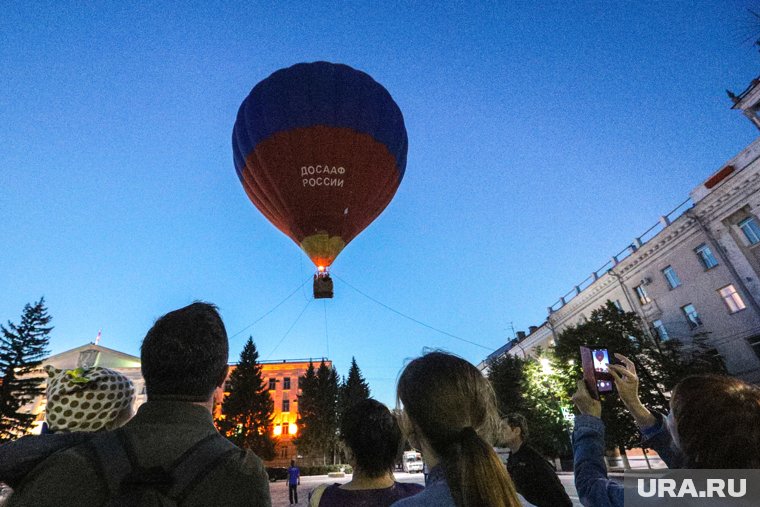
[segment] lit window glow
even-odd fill
[[[746,308],[746,306],[743,301],[741,297],[737,292],[734,286],[731,284],[719,290],[719,293],[729,310],[729,313],[735,313]]]

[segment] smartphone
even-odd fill
[[[580,349],[584,379],[591,396],[598,400],[601,395],[609,394],[614,392],[614,383],[613,378],[609,371],[610,357],[612,356],[609,349],[601,347],[587,347],[581,346]]]

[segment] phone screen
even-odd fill
[[[592,349],[593,365],[595,372],[600,373],[609,373],[609,352],[606,348],[604,349]]]

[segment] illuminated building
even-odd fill
[[[263,379],[270,388],[269,392],[274,402],[272,426],[271,430],[276,443],[276,458],[266,464],[269,466],[287,466],[291,459],[297,459],[297,451],[292,441],[298,434],[297,418],[299,386],[299,378],[306,373],[310,360],[277,360],[261,362]],[[134,410],[147,401],[144,382],[141,371],[140,358],[92,343],[85,345],[51,356],[43,360],[38,370],[33,373],[44,381],[47,377],[43,369],[46,365],[51,365],[59,369],[74,369],[79,367],[96,366],[108,368],[119,372],[131,379],[135,387],[136,398],[133,406]],[[36,418],[32,433],[39,433],[39,427],[45,419],[46,396],[40,395],[31,402],[22,407],[21,411],[35,414]],[[221,414],[221,404],[223,397],[221,390],[215,392],[214,417],[218,418]],[[324,360],[327,367],[332,368],[332,361]],[[315,369],[319,364],[321,358],[315,361]],[[236,366],[230,365],[230,375]]]
[[[298,413],[299,378],[305,375],[311,359],[301,360],[283,360],[261,361],[263,381],[268,385],[270,395],[274,403],[272,426],[272,434],[276,443],[276,457],[271,461],[267,462],[267,466],[288,466],[291,459],[297,459],[297,451],[292,439],[298,436],[299,429],[297,425]],[[214,414],[215,418],[221,417],[222,394],[218,392],[215,398]],[[327,368],[333,367],[331,361],[324,359]],[[319,365],[320,359],[314,361],[316,369]],[[230,374],[234,371],[235,365],[230,365]]]

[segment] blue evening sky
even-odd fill
[[[231,360],[235,360],[250,332],[264,360],[329,356],[344,376],[354,355],[378,399],[392,404],[396,377],[404,362],[429,347],[447,349],[476,363],[512,336],[510,322],[518,330],[542,323],[548,306],[688,196],[688,192],[754,139],[758,131],[731,106],[724,90],[742,91],[757,74],[760,55],[746,39],[759,32],[749,1],[717,0],[710,2],[239,2],[200,2],[188,7],[120,2],[8,2],[0,13],[0,319],[17,321],[24,305],[44,295],[54,320],[51,347],[53,354],[92,341],[102,327],[102,345],[134,354],[155,317],[200,298],[218,304],[231,337]],[[378,219],[345,249],[334,265],[336,299],[310,302],[310,281],[266,317],[241,333],[306,281],[314,268],[296,245],[269,224],[246,198],[233,167],[229,138],[239,104],[255,84],[279,68],[316,59],[344,63],[369,73],[389,90],[405,115],[410,147],[406,175],[393,202]],[[360,294],[340,280],[396,310],[482,347],[463,342],[406,320]]]

